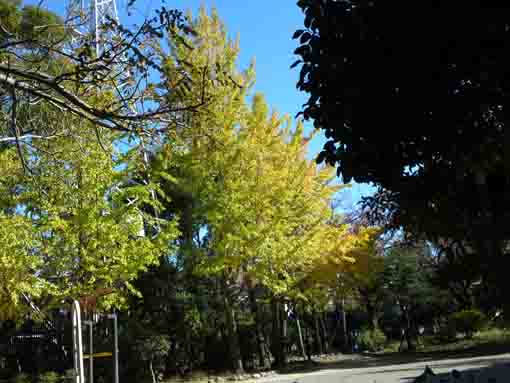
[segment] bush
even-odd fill
[[[61,380],[61,376],[55,372],[46,372],[42,374],[41,374],[38,379],[39,383],[59,383]]]
[[[379,329],[370,330],[368,329],[363,329],[360,334],[358,338],[358,342],[361,350],[364,351],[376,352],[381,350],[386,342],[386,337],[383,332]]]
[[[74,369],[67,369],[62,377],[62,382],[67,383],[71,383],[75,381],[75,379],[76,373]]]
[[[25,373],[21,373],[13,377],[11,381],[13,383],[30,383],[31,381],[31,379],[29,375]]]
[[[151,335],[138,339],[136,348],[139,353],[140,359],[147,362],[149,365],[151,373],[153,372],[157,375],[164,372],[165,365],[164,360],[166,358],[171,346],[169,338],[164,335]],[[158,381],[157,377],[154,381]]]
[[[449,321],[448,322],[440,326],[439,331],[437,335],[438,338],[441,343],[446,342],[452,342],[456,340],[457,332],[456,327],[455,327],[453,322]]]
[[[477,310],[466,310],[455,313],[450,317],[449,322],[453,327],[457,333],[461,333],[465,334],[467,338],[472,338],[474,333],[478,331],[483,327],[486,322],[486,316],[481,312]]]

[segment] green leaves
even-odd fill
[[[19,168],[0,158],[0,170],[7,181],[2,187],[17,190],[14,200],[2,193],[2,206],[16,206],[1,213],[0,242],[13,247],[2,246],[5,252],[0,255],[0,261],[7,266],[0,269],[0,279],[9,296],[0,295],[0,304],[9,304],[15,308],[8,315],[13,315],[23,307],[19,302],[19,296],[23,293],[35,298],[44,297],[47,302],[57,301],[69,297],[76,298],[96,294],[96,290],[109,291],[107,297],[98,301],[106,307],[121,306],[128,291],[124,286],[149,266],[158,263],[160,258],[172,250],[172,242],[178,234],[175,223],[163,221],[148,212],[159,209],[158,203],[153,197],[159,188],[151,182],[140,184],[125,182],[131,175],[116,169],[115,135],[104,131],[100,132],[101,146],[92,130],[83,129],[78,121],[65,116],[68,120],[70,135],[33,143],[33,150],[29,165],[32,173],[27,175]],[[8,151],[1,153],[6,159],[12,154]]]
[[[509,95],[504,85],[510,63],[505,47],[510,40],[506,26],[508,22],[498,8],[486,8],[474,3],[460,9],[450,3],[421,2],[418,14],[408,3],[409,17],[401,17],[403,4],[380,1],[367,2],[357,1],[311,0],[297,3],[304,13],[303,26],[293,36],[300,41],[295,53],[303,63],[296,86],[310,96],[303,108],[303,116],[325,132],[333,144],[325,147],[320,159],[338,167],[339,173],[345,181],[373,182],[384,191],[375,198],[379,211],[387,211],[386,221],[392,229],[400,230],[402,226],[418,236],[464,238],[467,232],[470,237],[505,239],[510,237],[510,230],[507,224],[510,208],[508,198],[488,190],[505,190],[509,183],[504,162],[504,134],[500,128],[508,118],[508,110],[503,108]],[[487,175],[487,189],[477,187],[476,174]],[[454,29],[450,28],[452,17],[463,21]],[[432,29],[426,20],[432,18],[436,21]],[[491,223],[479,217],[491,215]],[[472,142],[480,143],[473,152]]]
[[[200,174],[221,174],[221,182],[216,182],[205,198],[210,202],[205,210],[207,229],[210,233],[209,252],[215,255],[203,258],[199,268],[200,275],[219,276],[235,279],[241,273],[259,285],[267,288],[276,296],[302,296],[297,284],[314,266],[316,261],[336,243],[337,233],[326,224],[330,214],[328,201],[339,188],[329,183],[333,168],[319,168],[305,158],[308,139],[300,122],[293,131],[290,118],[268,113],[268,106],[262,95],[256,95],[250,110],[244,108],[238,121],[232,120],[233,125],[216,131],[219,137],[229,137],[229,144],[208,151],[210,160],[197,164]]]

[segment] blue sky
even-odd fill
[[[121,22],[131,24],[144,17],[154,15],[154,11],[164,4],[168,8],[177,8],[183,10],[191,10],[195,15],[200,6],[204,6],[208,9],[215,7],[225,24],[230,35],[234,39],[239,33],[241,50],[239,65],[241,69],[247,67],[254,57],[256,64],[257,81],[254,90],[263,93],[270,105],[281,113],[288,113],[293,116],[301,110],[301,106],[307,99],[306,94],[299,92],[295,86],[298,78],[299,68],[291,70],[290,66],[296,59],[293,52],[297,45],[291,38],[294,31],[303,25],[303,17],[294,0],[182,0],[178,1],[166,0],[137,0],[134,13],[129,19],[125,11],[127,0],[117,0]],[[370,192],[370,188],[365,185],[355,185],[347,192],[343,193],[345,208],[359,200],[361,194],[366,194]],[[44,0],[43,4],[53,10],[62,14],[66,0]],[[325,141],[323,135],[319,134],[312,143],[310,157],[314,157],[320,150]],[[39,3],[40,0],[28,0],[27,3]],[[306,126],[311,130],[311,123]]]

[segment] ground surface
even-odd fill
[[[303,373],[296,372],[287,374],[283,373],[258,379],[257,383],[290,383],[294,382],[303,383],[409,383],[422,373],[427,365],[437,374],[446,374],[455,369],[461,372],[471,371],[486,376],[493,376],[497,380],[491,380],[495,383],[510,383],[510,353],[487,356],[473,356],[457,358],[452,356],[438,357],[422,357],[419,361],[411,362],[407,360],[386,358],[371,358],[355,360],[351,362],[352,367],[346,368],[339,364],[323,365],[315,371]]]

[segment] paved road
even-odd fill
[[[457,359],[449,359],[421,361],[417,363],[410,363],[396,364],[374,367],[346,369],[329,369],[303,374],[284,374],[261,380],[262,382],[273,383],[290,383],[294,382],[303,383],[411,383],[418,376],[422,373],[426,365],[430,366],[434,372],[440,374],[447,373],[454,369],[459,371],[474,370],[481,372],[493,371],[497,370],[499,376],[503,370],[506,379],[497,379],[496,383],[505,383],[510,382],[510,353],[492,356]]]

